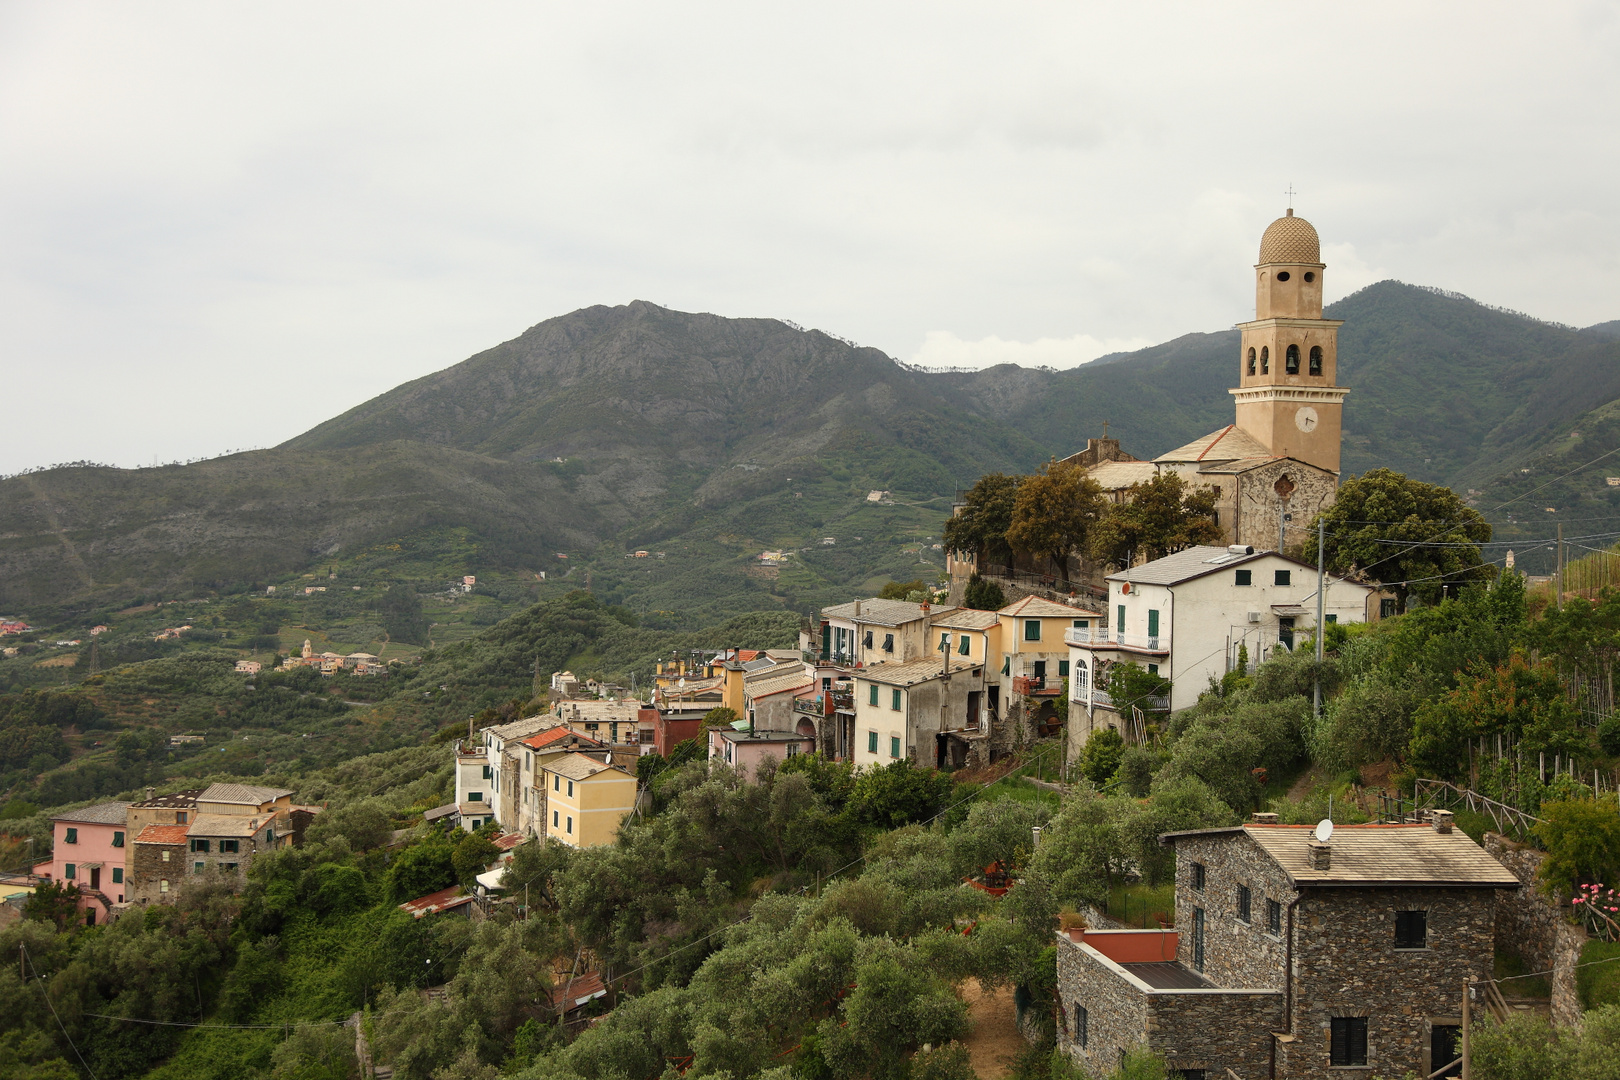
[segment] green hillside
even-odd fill
[[[203,596],[283,581],[395,541],[427,550],[456,529],[458,572],[529,583],[496,617],[549,592],[585,585],[666,625],[702,625],[741,611],[803,610],[888,577],[910,579],[942,568],[937,536],[952,493],[988,470],[1025,470],[1110,428],[1137,457],[1155,456],[1230,421],[1237,332],[1196,334],[1064,372],[1002,366],[973,374],[912,370],[877,351],[774,320],[680,313],[642,302],[564,314],[452,367],[394,389],[275,449],[156,469],[59,468],[0,480],[0,610],[47,622],[91,619],[146,595]],[[1502,527],[1523,525],[1521,506],[1493,515],[1531,461],[1612,438],[1600,410],[1620,396],[1620,338],[1609,323],[1580,332],[1425,288],[1383,281],[1331,306],[1329,315],[1342,320],[1340,380],[1353,389],[1346,406],[1345,471],[1356,474],[1381,465],[1463,489]],[[1620,528],[1620,518],[1584,473],[1564,501],[1581,507],[1583,533]],[[761,569],[755,556],[766,548],[794,552],[781,567]]]

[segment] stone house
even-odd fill
[[[196,814],[197,799],[205,789],[188,789],[157,796],[153,787],[147,787],[145,799],[130,805],[125,813],[128,836],[138,839],[149,825],[189,825]],[[132,844],[127,850],[125,877],[132,878],[135,874],[135,858],[137,851]]]
[[[596,739],[573,730],[567,726],[559,725],[518,740],[515,746],[521,747],[522,757],[519,776],[521,796],[515,832],[521,835],[544,835],[547,815],[547,785],[544,769],[545,762],[558,755],[570,753],[584,753],[605,762],[612,749]]]
[[[188,824],[149,824],[137,833],[131,848],[129,879],[131,901],[139,903],[163,902],[186,873],[186,857],[188,850]]]
[[[1497,890],[1518,888],[1518,880],[1450,822],[1450,814],[1435,812],[1433,825],[1341,826],[1322,844],[1308,827],[1279,825],[1263,820],[1237,827],[1165,834],[1177,857],[1175,929],[1124,932],[1072,931],[1059,936],[1059,1046],[1089,1071],[1106,1073],[1132,1047],[1144,1045],[1167,1057],[1173,1073],[1184,1077],[1295,1078],[1428,1075],[1454,1061],[1465,982],[1492,974]]]
[[[256,854],[275,849],[281,842],[276,829],[277,815],[272,811],[254,814],[198,814],[187,830],[187,860],[191,874],[217,872],[239,879]]]

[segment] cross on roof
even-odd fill
[[[1292,210],[1292,206],[1294,197],[1297,193],[1290,182],[1289,188],[1284,193],[1288,199],[1288,208]]]

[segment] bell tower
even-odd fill
[[[1332,473],[1339,474],[1343,400],[1350,390],[1335,385],[1337,331],[1343,321],[1322,319],[1323,265],[1317,231],[1290,209],[1263,232],[1256,272],[1256,320],[1241,325],[1240,386],[1230,391],[1235,397],[1237,426],[1279,456],[1291,457]]]

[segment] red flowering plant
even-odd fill
[[[1571,902],[1575,914],[1591,935],[1605,941],[1620,941],[1620,892],[1600,884],[1579,885]]]

